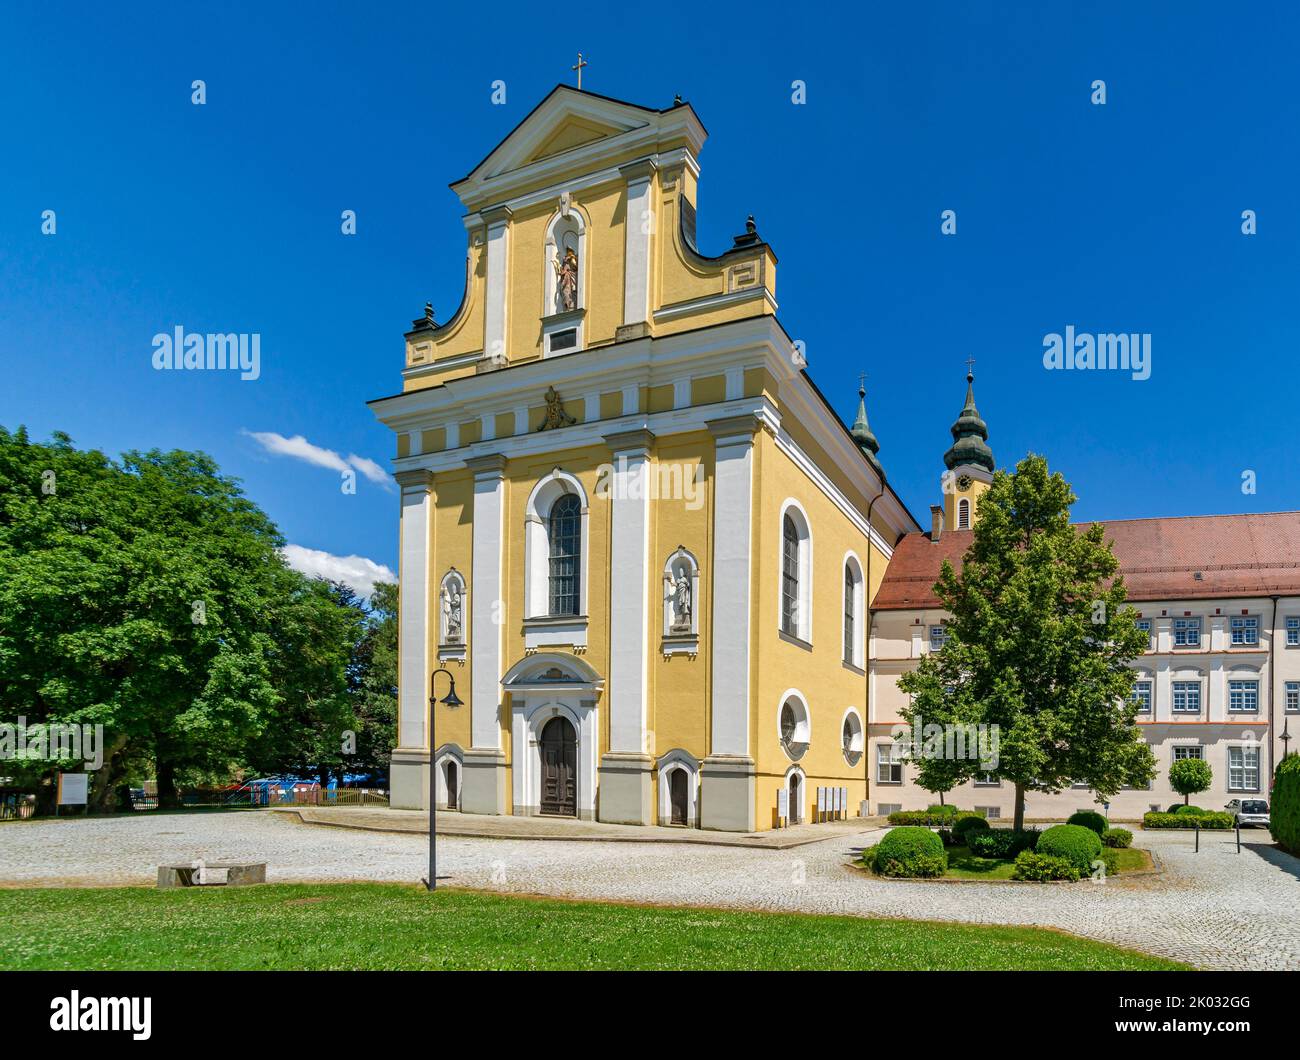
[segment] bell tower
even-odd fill
[[[967,391],[964,406],[951,428],[953,443],[944,455],[945,470],[942,479],[944,530],[965,530],[974,527],[978,497],[990,487],[995,466],[994,456],[987,443],[988,429],[977,410],[973,393],[973,358],[967,361]]]

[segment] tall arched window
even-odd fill
[[[971,524],[970,519],[970,503],[969,499],[964,498],[959,500],[958,505],[958,519],[957,521],[958,529],[969,529]]]
[[[799,635],[799,537],[796,525],[790,514],[786,514],[783,520],[782,608],[782,631],[794,636]]]
[[[842,658],[844,663],[859,668],[864,666],[863,620],[865,600],[864,583],[861,566],[855,554],[851,551],[845,554],[844,567],[842,613]]]
[[[549,614],[554,615],[576,615],[580,613],[581,503],[577,496],[570,494],[561,498],[552,506],[548,519],[549,563]]]

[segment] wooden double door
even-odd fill
[[[557,716],[548,721],[542,731],[540,740],[541,778],[540,812],[547,815],[576,816],[577,778],[576,734],[572,725],[566,718]]]

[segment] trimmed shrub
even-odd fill
[[[1143,828],[1148,829],[1165,829],[1169,828],[1188,829],[1196,827],[1215,830],[1228,829],[1233,828],[1233,815],[1221,812],[1206,812],[1200,815],[1150,812],[1143,816]]]
[[[1184,805],[1178,805],[1169,811],[1176,814],[1202,816],[1209,812],[1195,805],[1188,804]]]
[[[1103,847],[1099,856],[1105,867],[1105,873],[1108,877],[1119,873],[1119,854],[1117,849],[1107,847]]]
[[[981,857],[1004,859],[1012,858],[1025,850],[1033,850],[1040,833],[1033,829],[1018,831],[1011,829],[990,829],[967,833],[966,844],[972,853]]]
[[[1064,824],[1051,827],[1042,833],[1037,842],[1035,849],[1037,853],[1066,859],[1084,874],[1090,873],[1093,860],[1098,857],[1102,849],[1101,839],[1094,831],[1079,825]]]
[[[958,841],[954,834],[952,829],[948,828],[939,828],[936,833],[945,847],[949,847],[957,845]]]
[[[1210,789],[1213,778],[1213,773],[1210,764],[1202,759],[1188,758],[1173,762],[1168,771],[1168,779],[1173,790],[1186,798]]]
[[[1071,815],[1066,823],[1072,825],[1076,825],[1088,828],[1101,836],[1109,825],[1102,814],[1092,811],[1080,811]]]
[[[1080,870],[1076,865],[1066,858],[1024,850],[1016,857],[1013,879],[1041,882],[1055,880],[1064,880],[1077,881],[1080,877]]]
[[[1281,848],[1294,855],[1300,856],[1300,755],[1292,754],[1284,758],[1275,771],[1275,781],[1270,808],[1270,833]]]
[[[895,828],[885,835],[874,849],[874,870],[883,875],[901,877],[932,877],[942,875],[947,867],[947,855],[939,836],[927,828],[915,826],[904,826]]]
[[[977,831],[986,831],[990,826],[985,818],[977,816],[971,816],[958,819],[951,828],[955,840],[965,841],[969,839],[970,835]]]
[[[1133,837],[1132,831],[1121,828],[1108,828],[1101,835],[1103,846],[1109,848],[1127,848],[1131,846]]]
[[[946,812],[930,811],[901,811],[888,815],[888,823],[892,825],[912,825],[934,827],[952,827],[958,820],[973,817],[984,818],[982,813],[958,810],[954,807],[948,807]]]

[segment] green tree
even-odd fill
[[[1168,776],[1171,786],[1176,793],[1183,795],[1185,805],[1189,804],[1190,796],[1208,790],[1212,782],[1212,769],[1208,762],[1201,759],[1185,758],[1174,762],[1169,769]]]
[[[396,746],[397,708],[397,630],[398,588],[395,584],[379,582],[372,589],[364,634],[357,646],[350,671],[350,686],[353,694],[357,739],[357,754],[348,764],[358,772],[388,772],[391,749]]]
[[[104,726],[106,766],[93,776],[92,805],[102,807],[142,761],[152,761],[161,802],[175,802],[179,774],[188,770],[221,775],[264,743],[272,729],[289,743],[334,733],[349,709],[344,670],[358,629],[324,590],[287,568],[279,551],[283,542],[274,524],[206,454],[177,451],[129,452],[117,462],[96,451],[78,451],[66,434],[56,434],[49,444],[33,443],[22,428],[12,433],[0,427],[0,706],[31,723],[57,721]]]
[[[1127,664],[1145,650],[1147,635],[1136,628],[1133,609],[1125,607],[1125,584],[1100,525],[1074,528],[1068,518],[1075,497],[1060,473],[1050,474],[1045,459],[1031,454],[1011,473],[997,471],[990,489],[980,498],[973,536],[959,575],[946,560],[934,590],[951,616],[944,647],[923,657],[917,669],[901,677],[898,685],[912,700],[902,713],[908,723],[995,726],[998,737],[997,765],[987,771],[1015,786],[1015,828],[1023,828],[1023,798],[1027,790],[1056,792],[1073,782],[1087,783],[1102,798],[1127,785],[1144,786],[1154,774],[1154,758],[1135,721],[1137,704],[1129,701],[1134,674]],[[970,760],[970,773],[988,764]]]

